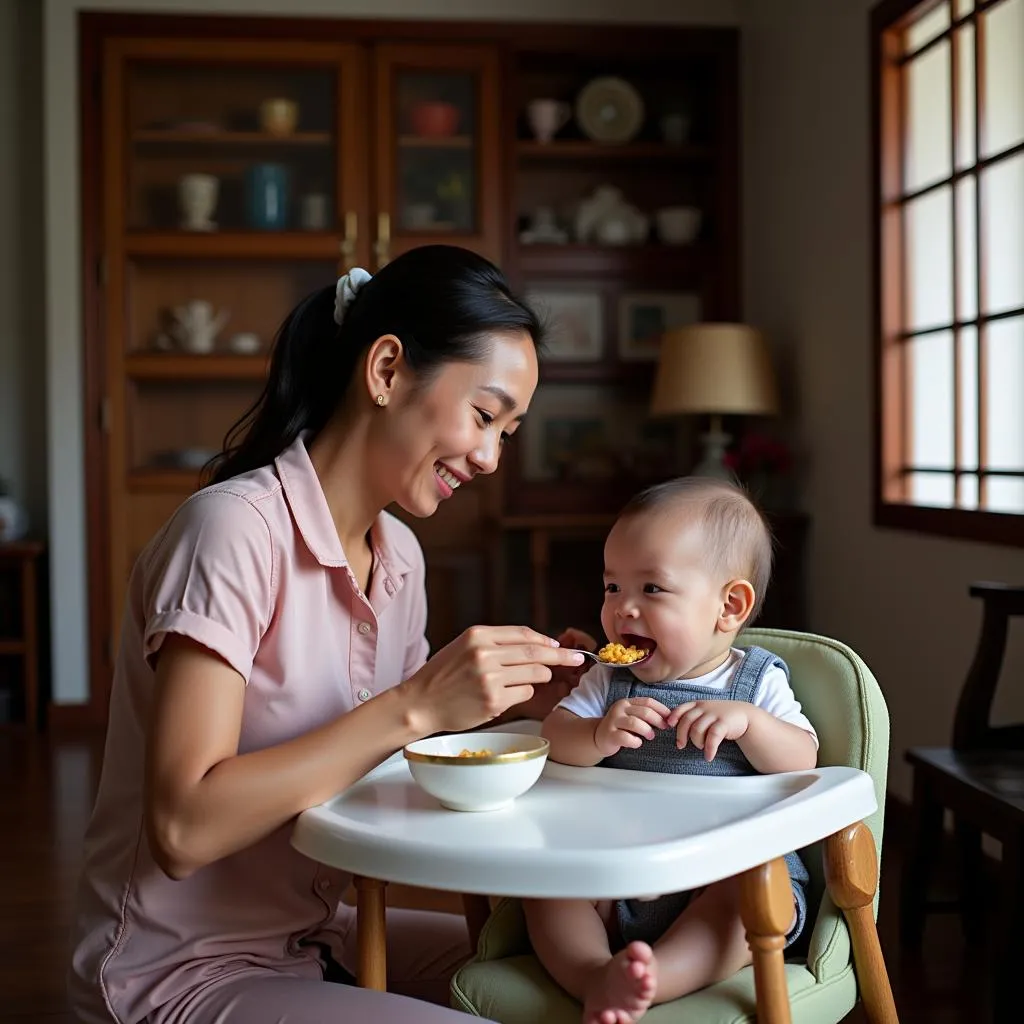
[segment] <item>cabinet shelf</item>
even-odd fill
[[[694,270],[701,252],[700,245],[674,246],[654,243],[641,245],[609,246],[570,243],[558,245],[519,245],[518,250],[518,263],[526,277],[541,275],[563,276],[614,275],[627,279],[648,276],[655,278],[677,278]]]
[[[341,237],[333,233],[317,232],[212,232],[205,233],[180,231],[151,232],[131,232],[125,236],[124,244],[126,253],[131,256],[147,256],[173,258],[208,258],[269,259],[280,258],[337,260],[341,258]]]
[[[300,131],[285,136],[256,131],[205,131],[162,129],[142,129],[132,133],[132,142],[139,144],[157,144],[231,146],[269,145],[274,146],[327,146],[333,142],[330,132]]]
[[[125,362],[126,374],[134,380],[248,380],[265,378],[269,356],[265,354],[246,355],[218,353],[201,354],[150,352],[137,352],[127,356]]]
[[[403,148],[432,149],[471,149],[474,144],[473,136],[419,136],[405,135],[398,138],[398,147]]]
[[[637,142],[618,145],[597,143],[586,140],[567,140],[544,143],[533,140],[522,140],[517,143],[517,153],[522,160],[551,162],[568,161],[621,160],[650,160],[674,163],[702,163],[710,160],[713,151],[708,147],[697,145],[672,145],[656,142]]]

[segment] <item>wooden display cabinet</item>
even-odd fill
[[[82,123],[87,485],[92,706],[98,718],[104,713],[126,584],[134,560],[155,531],[198,484],[200,463],[221,446],[226,430],[260,393],[276,328],[296,302],[356,264],[375,270],[413,246],[434,242],[462,244],[498,262],[519,290],[579,296],[601,325],[587,352],[545,358],[535,408],[494,479],[479,482],[426,521],[409,520],[425,547],[431,601],[430,640],[436,646],[486,614],[491,526],[509,515],[607,513],[637,486],[673,472],[684,453],[678,438],[644,422],[653,366],[650,344],[629,352],[620,328],[632,319],[654,330],[659,315],[739,316],[737,36],[732,30],[89,13],[82,16]],[[626,79],[642,96],[645,112],[635,137],[622,144],[594,142],[572,121],[548,144],[535,139],[525,112],[532,99],[553,98],[571,105],[588,81],[608,74]],[[551,207],[573,236],[574,208],[600,185],[614,185],[652,221],[649,233],[632,245],[610,245],[594,239],[528,244],[520,238],[540,207]],[[700,232],[685,244],[666,244],[652,224],[657,208],[690,205],[701,210]],[[211,346],[174,328],[184,315],[225,319]],[[689,124],[684,140],[666,141],[660,120],[683,107]],[[591,450],[598,438],[629,450]]]

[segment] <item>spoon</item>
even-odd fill
[[[615,667],[633,668],[644,663],[651,658],[653,654],[653,650],[649,650],[644,656],[632,662],[620,662],[606,661],[600,658],[596,653],[581,649],[566,649],[573,653],[581,654],[590,659],[597,664]]]

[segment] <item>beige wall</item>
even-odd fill
[[[874,528],[871,523],[872,378],[870,158],[868,0],[757,0],[748,4],[743,27],[745,59],[746,314],[772,332],[791,377],[799,437],[807,458],[807,507],[814,516],[810,588],[814,628],[846,640],[868,660],[886,693],[892,719],[892,787],[908,793],[901,752],[909,745],[948,742],[954,703],[972,654],[979,624],[979,606],[965,595],[968,583],[979,578],[1024,581],[1024,553],[1006,548],[957,542]],[[1011,683],[1001,695],[998,713],[1024,715],[1024,689]],[[1018,637],[1006,667],[1019,675],[1024,649]]]
[[[41,48],[42,8],[35,0],[0,0],[0,165],[0,476],[11,486],[13,494],[28,507],[33,529],[41,533],[46,530],[46,495],[45,340],[41,160],[42,76],[38,58]]]

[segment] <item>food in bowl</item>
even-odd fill
[[[649,651],[632,645],[627,646],[620,643],[608,643],[597,652],[598,658],[603,662],[610,664],[626,665],[633,664],[647,657]]]
[[[403,752],[411,774],[416,783],[448,809],[460,811],[490,811],[506,807],[532,787],[540,777],[549,752],[549,742],[542,737],[516,733],[464,733],[432,737],[407,744]]]

